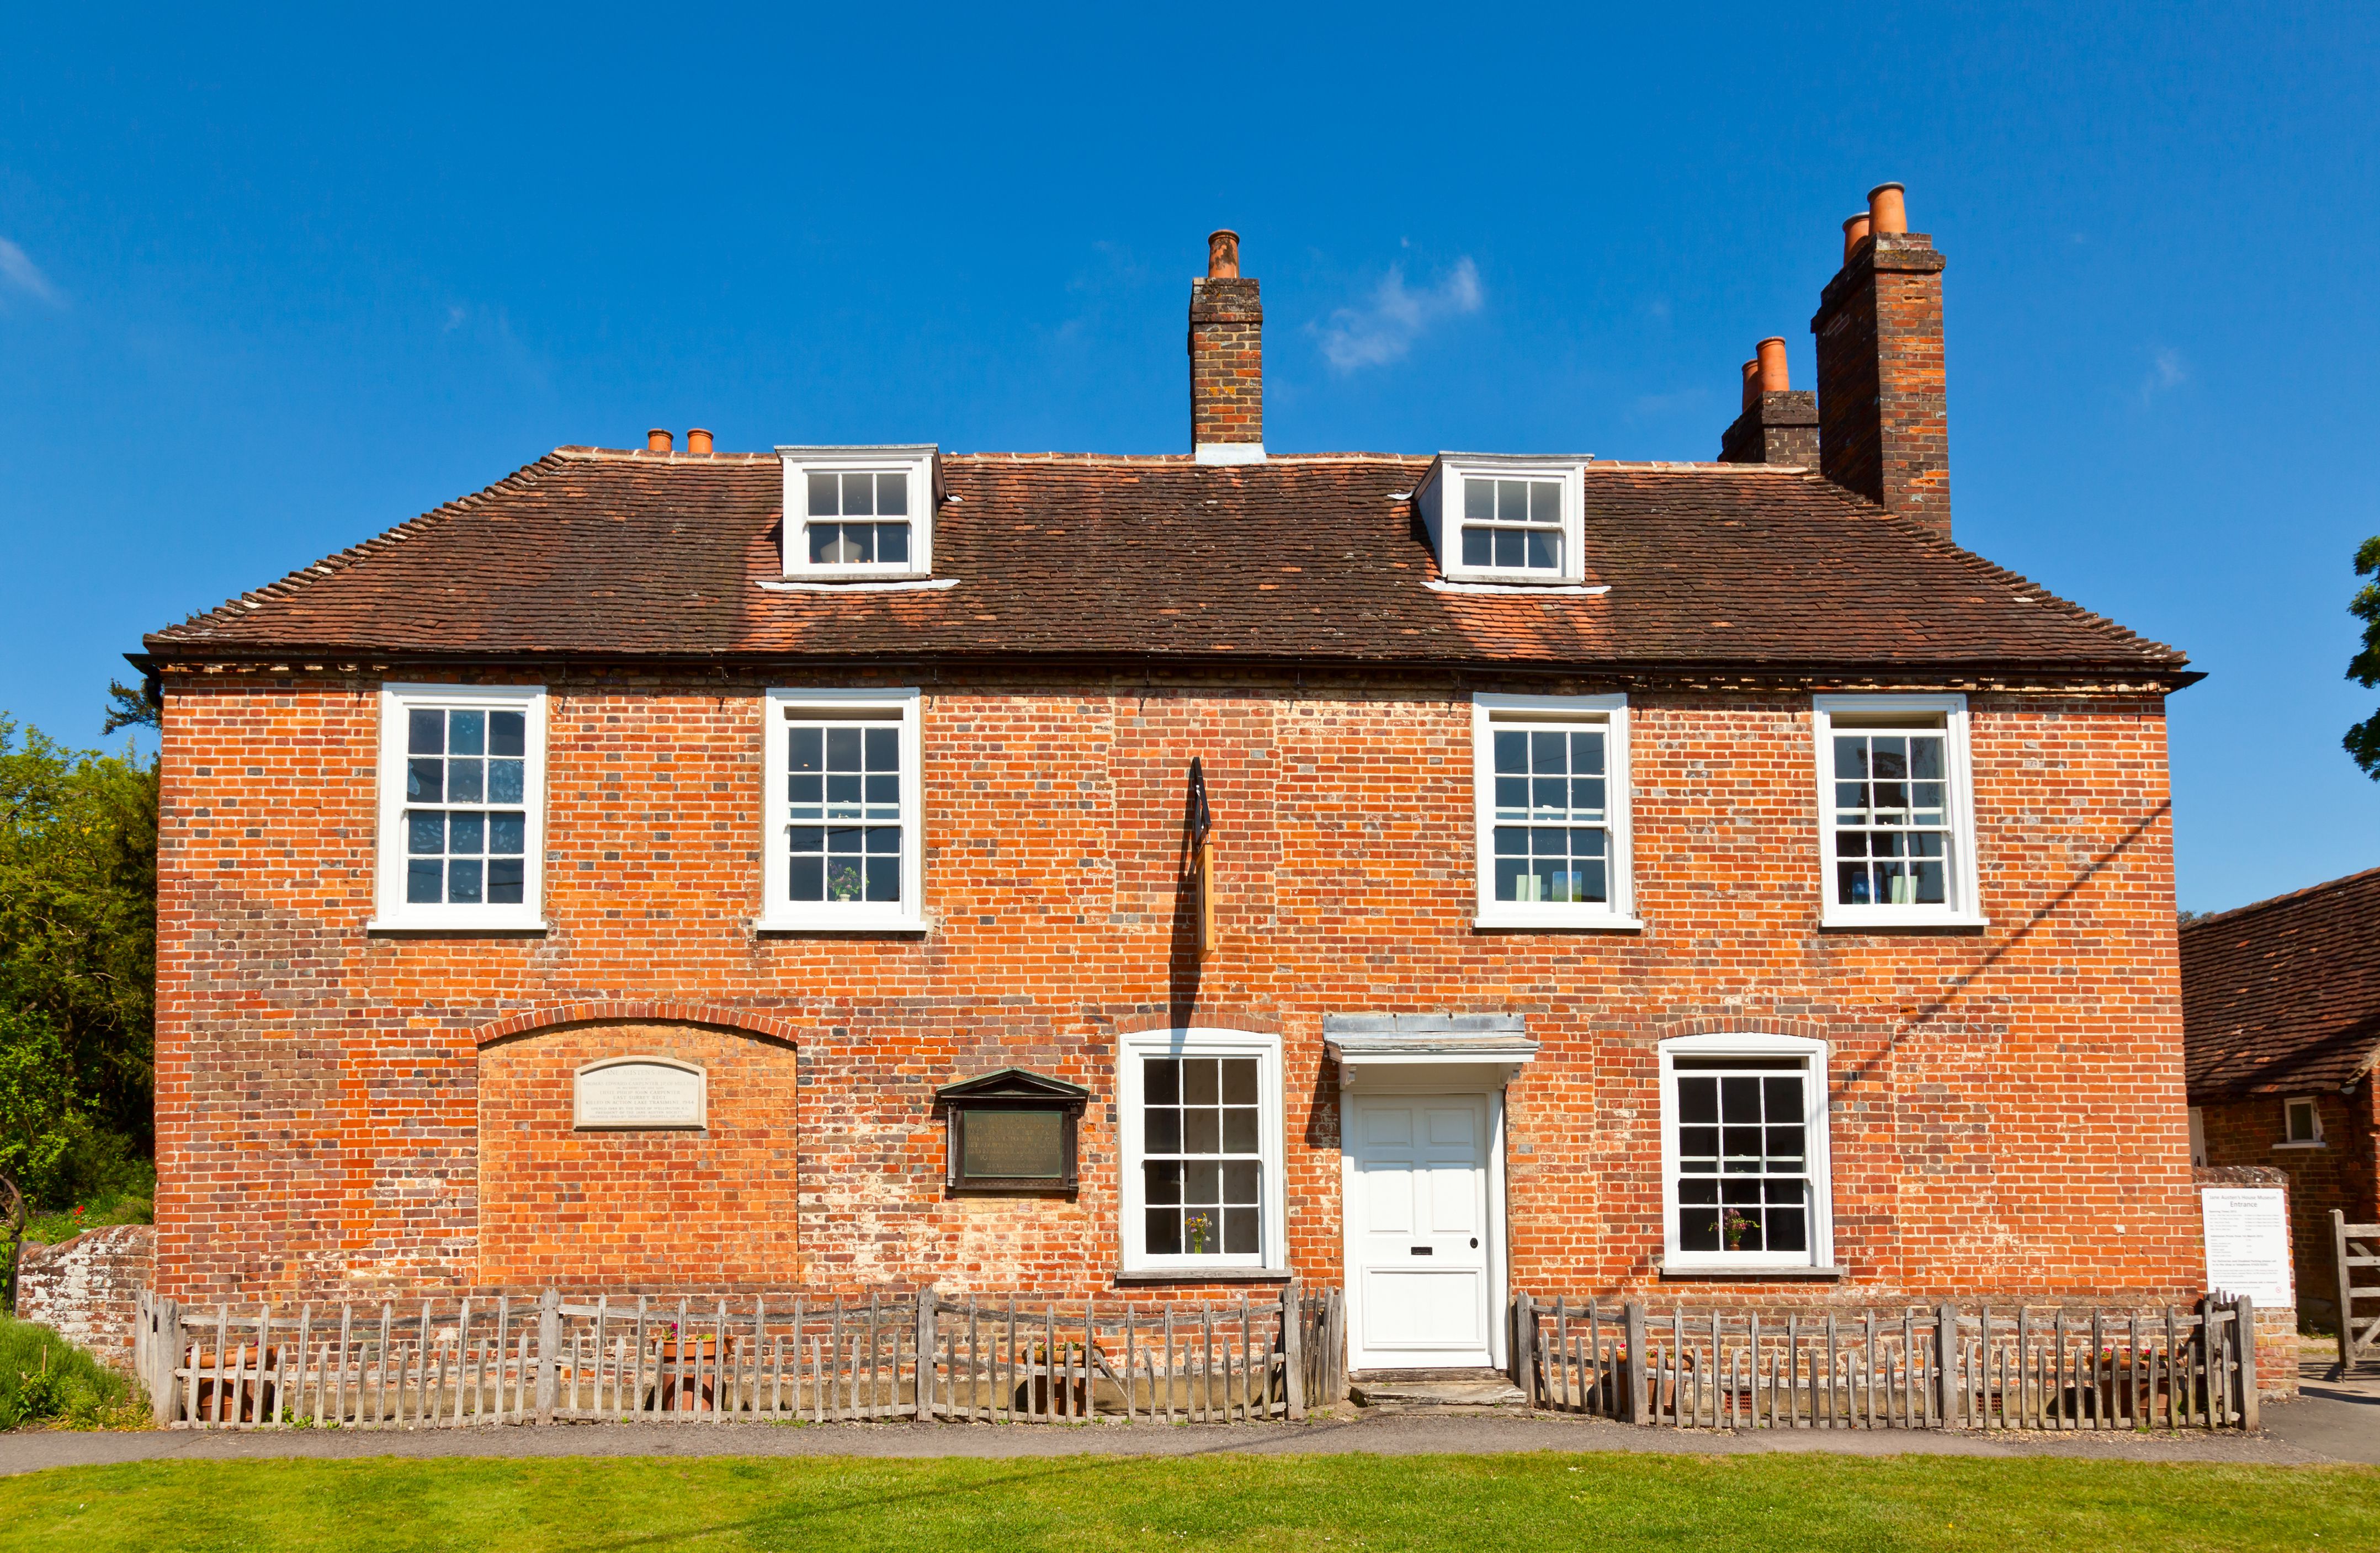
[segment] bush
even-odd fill
[[[155,1172],[152,1162],[128,1158],[124,1140],[102,1135],[101,1142],[114,1148],[83,1160],[73,1177],[86,1186],[79,1200],[63,1207],[37,1207],[30,1213],[25,1231],[26,1241],[55,1245],[86,1230],[118,1225],[152,1223]]]
[[[144,1425],[147,1413],[128,1378],[102,1365],[43,1326],[0,1317],[0,1429],[12,1429],[28,1425],[62,1422],[75,1427],[126,1427]]]

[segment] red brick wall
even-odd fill
[[[1292,1260],[1310,1279],[1339,1281],[1337,1083],[1320,1039],[1326,1012],[1522,1013],[1543,1050],[1510,1091],[1509,1183],[1515,1287],[1607,1293],[1652,1285],[1662,1246],[1655,1041],[1694,1029],[1784,1029],[1833,1040],[1836,1244],[1852,1302],[1997,1293],[2196,1292],[2198,1229],[2186,1153],[2163,714],[2156,698],[1979,695],[1972,700],[1983,900],[1992,926],[1977,932],[1821,932],[1808,697],[1643,692],[1633,709],[1639,935],[1474,930],[1468,697],[1437,686],[929,683],[924,716],[930,932],[921,937],[757,937],[760,686],[552,678],[545,937],[371,937],[375,681],[175,674],[166,686],[159,1055],[160,1287],[179,1296],[470,1283],[538,1270],[523,1240],[484,1244],[504,1147],[482,1144],[485,1095],[513,1060],[482,1038],[589,1017],[679,1022],[770,1029],[795,1047],[800,1082],[791,1122],[802,1274],[813,1287],[931,1278],[948,1287],[1076,1294],[1105,1287],[1116,1259],[1113,1043],[1118,1030],[1195,1021],[1284,1035]],[[934,1087],[1013,1062],[1090,1086],[1078,1199],[947,1199]],[[1202,963],[1176,876],[1185,771],[1204,757],[1220,845],[1221,949]],[[710,1207],[717,1183],[629,1164],[589,1198],[692,1217]],[[775,1139],[718,1169],[773,1180]],[[713,1264],[684,1268],[687,1286],[716,1286]]]
[[[2373,1079],[2368,1076],[2349,1092],[2315,1096],[2325,1147],[2312,1148],[2274,1147],[2286,1139],[2285,1096],[2260,1096],[2201,1107],[2209,1166],[2266,1166],[2286,1173],[2289,1194],[2293,1269],[2300,1308],[2325,1330],[2332,1329],[2336,1308],[2337,1264],[2331,1213],[2343,1210],[2350,1222],[2380,1222],[2380,1200],[2375,1200],[2374,1137],[2380,1137]]]

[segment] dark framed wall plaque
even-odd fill
[[[1071,1194],[1078,1188],[1078,1127],[1090,1091],[1078,1086],[1013,1068],[941,1088],[934,1097],[947,1117],[946,1186],[953,1193],[1026,1194]]]

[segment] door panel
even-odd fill
[[[1355,1267],[1351,1361],[1360,1367],[1423,1367],[1481,1365],[1490,1363],[1491,1260],[1487,1212],[1488,1103],[1485,1096],[1351,1096],[1349,1188],[1359,1200],[1343,1205]]]

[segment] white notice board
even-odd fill
[[[2277,1189],[2205,1188],[2201,1193],[2209,1292],[2236,1296],[2246,1295],[2260,1309],[2294,1308],[2289,1232],[2283,1191]]]

